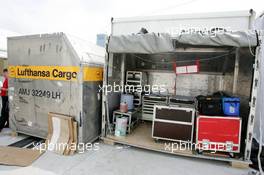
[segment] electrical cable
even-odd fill
[[[159,63],[160,64],[171,64],[175,63],[175,61],[173,62],[169,62],[155,61],[156,62],[148,60],[137,55],[133,54],[132,55],[141,60],[145,62],[147,62],[155,64]],[[204,61],[208,61],[218,59],[231,54],[231,50],[229,53],[224,54],[212,57],[207,58],[199,59],[201,62]],[[178,63],[183,63],[196,61],[198,59],[194,59],[192,60],[180,60],[176,62]]]

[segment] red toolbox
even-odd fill
[[[231,117],[205,116],[201,115],[197,117],[196,130],[196,149],[203,150],[218,151],[231,152],[236,153],[240,152],[241,127],[241,118],[237,117]]]

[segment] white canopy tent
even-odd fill
[[[8,30],[2,29],[0,29],[0,58],[7,58],[7,37],[13,36],[17,36],[19,34]]]
[[[262,140],[264,134],[260,135],[263,130],[264,122],[263,114],[264,110],[263,107],[264,103],[263,98],[263,91],[264,71],[264,44],[260,41],[263,41],[263,31],[259,30],[251,30],[249,31],[218,32],[200,33],[199,32],[193,33],[185,33],[173,36],[165,33],[152,33],[132,35],[115,35],[110,37],[107,49],[109,54],[121,53],[144,54],[154,54],[176,52],[185,45],[198,48],[200,47],[217,48],[233,47],[238,48],[249,48],[250,53],[255,57],[254,72],[254,76],[252,84],[251,96],[249,101],[250,103],[250,109],[248,119],[249,121],[247,125],[244,129],[246,132],[246,146],[244,154],[245,161],[250,159],[250,155],[252,139],[252,135],[258,139],[256,140]],[[259,20],[259,23],[262,24],[264,20]]]

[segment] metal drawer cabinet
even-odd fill
[[[142,119],[144,120],[153,121],[153,117],[154,105],[160,104],[163,105],[167,105],[168,101],[168,97],[166,96],[149,95],[145,95],[143,96],[142,113]]]

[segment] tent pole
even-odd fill
[[[236,48],[235,55],[235,63],[234,72],[233,87],[233,94],[237,94],[237,85],[238,81],[239,67],[239,61],[240,57],[239,48]]]
[[[120,84],[123,88],[123,93],[125,91],[124,87],[125,83],[125,64],[126,54],[122,54],[121,57],[121,80]]]

